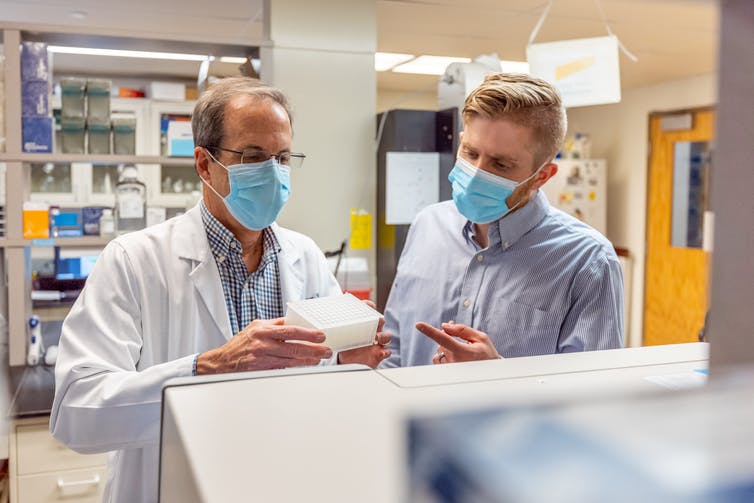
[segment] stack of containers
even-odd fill
[[[85,91],[86,89],[86,80],[79,78],[63,78],[61,82],[61,151],[64,153],[83,154],[85,151],[85,135],[86,101]]]
[[[50,72],[47,48],[47,44],[38,42],[23,42],[21,54],[22,100],[22,131],[23,151],[30,152],[52,153],[53,133],[53,122],[50,112],[49,102],[50,86]]]
[[[61,149],[63,153],[84,154],[112,154],[111,140],[110,99],[111,80],[102,79],[87,79],[71,77],[61,79],[62,106],[61,111]]]
[[[88,79],[86,84],[87,112],[88,154],[110,154],[111,150],[110,92],[111,88],[111,81],[103,79]]]

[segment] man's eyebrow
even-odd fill
[[[518,161],[514,158],[501,154],[497,154],[495,155],[491,155],[492,158],[497,161],[502,161],[509,164],[518,165]],[[476,149],[464,142],[462,142],[461,145],[464,149],[476,152]]]
[[[266,152],[266,149],[260,146],[256,145],[247,145],[247,146],[240,150],[243,150],[241,151],[254,150],[264,152]],[[290,152],[290,148],[285,148],[276,153],[286,153]]]

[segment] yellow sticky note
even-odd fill
[[[558,81],[570,76],[571,75],[581,71],[595,64],[595,58],[590,56],[561,65],[557,66],[555,70],[555,77]]]
[[[350,225],[351,235],[349,245],[350,249],[370,249],[372,242],[372,215],[365,210],[355,208],[351,210]]]

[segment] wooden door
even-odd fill
[[[690,342],[696,342],[708,307],[708,253],[702,250],[699,239],[701,230],[692,225],[685,235],[678,218],[684,211],[678,209],[679,193],[678,185],[683,175],[679,176],[684,150],[707,148],[701,142],[711,142],[714,128],[714,112],[709,109],[690,111],[688,127],[678,125],[679,114],[651,114],[650,119],[650,141],[651,147],[648,182],[648,200],[646,246],[644,330],[644,344],[651,345]],[[686,208],[686,212],[708,209],[709,177],[709,162],[704,168],[696,171],[696,184],[692,183],[691,192],[698,192],[695,206],[706,206],[702,208]]]

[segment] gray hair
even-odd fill
[[[246,77],[230,77],[223,79],[209,87],[200,97],[195,106],[192,117],[192,129],[195,145],[206,147],[219,146],[223,140],[224,126],[224,117],[227,104],[236,96],[245,95],[264,100],[271,100],[284,108],[292,125],[292,113],[287,99],[281,90],[268,85],[257,79]]]

